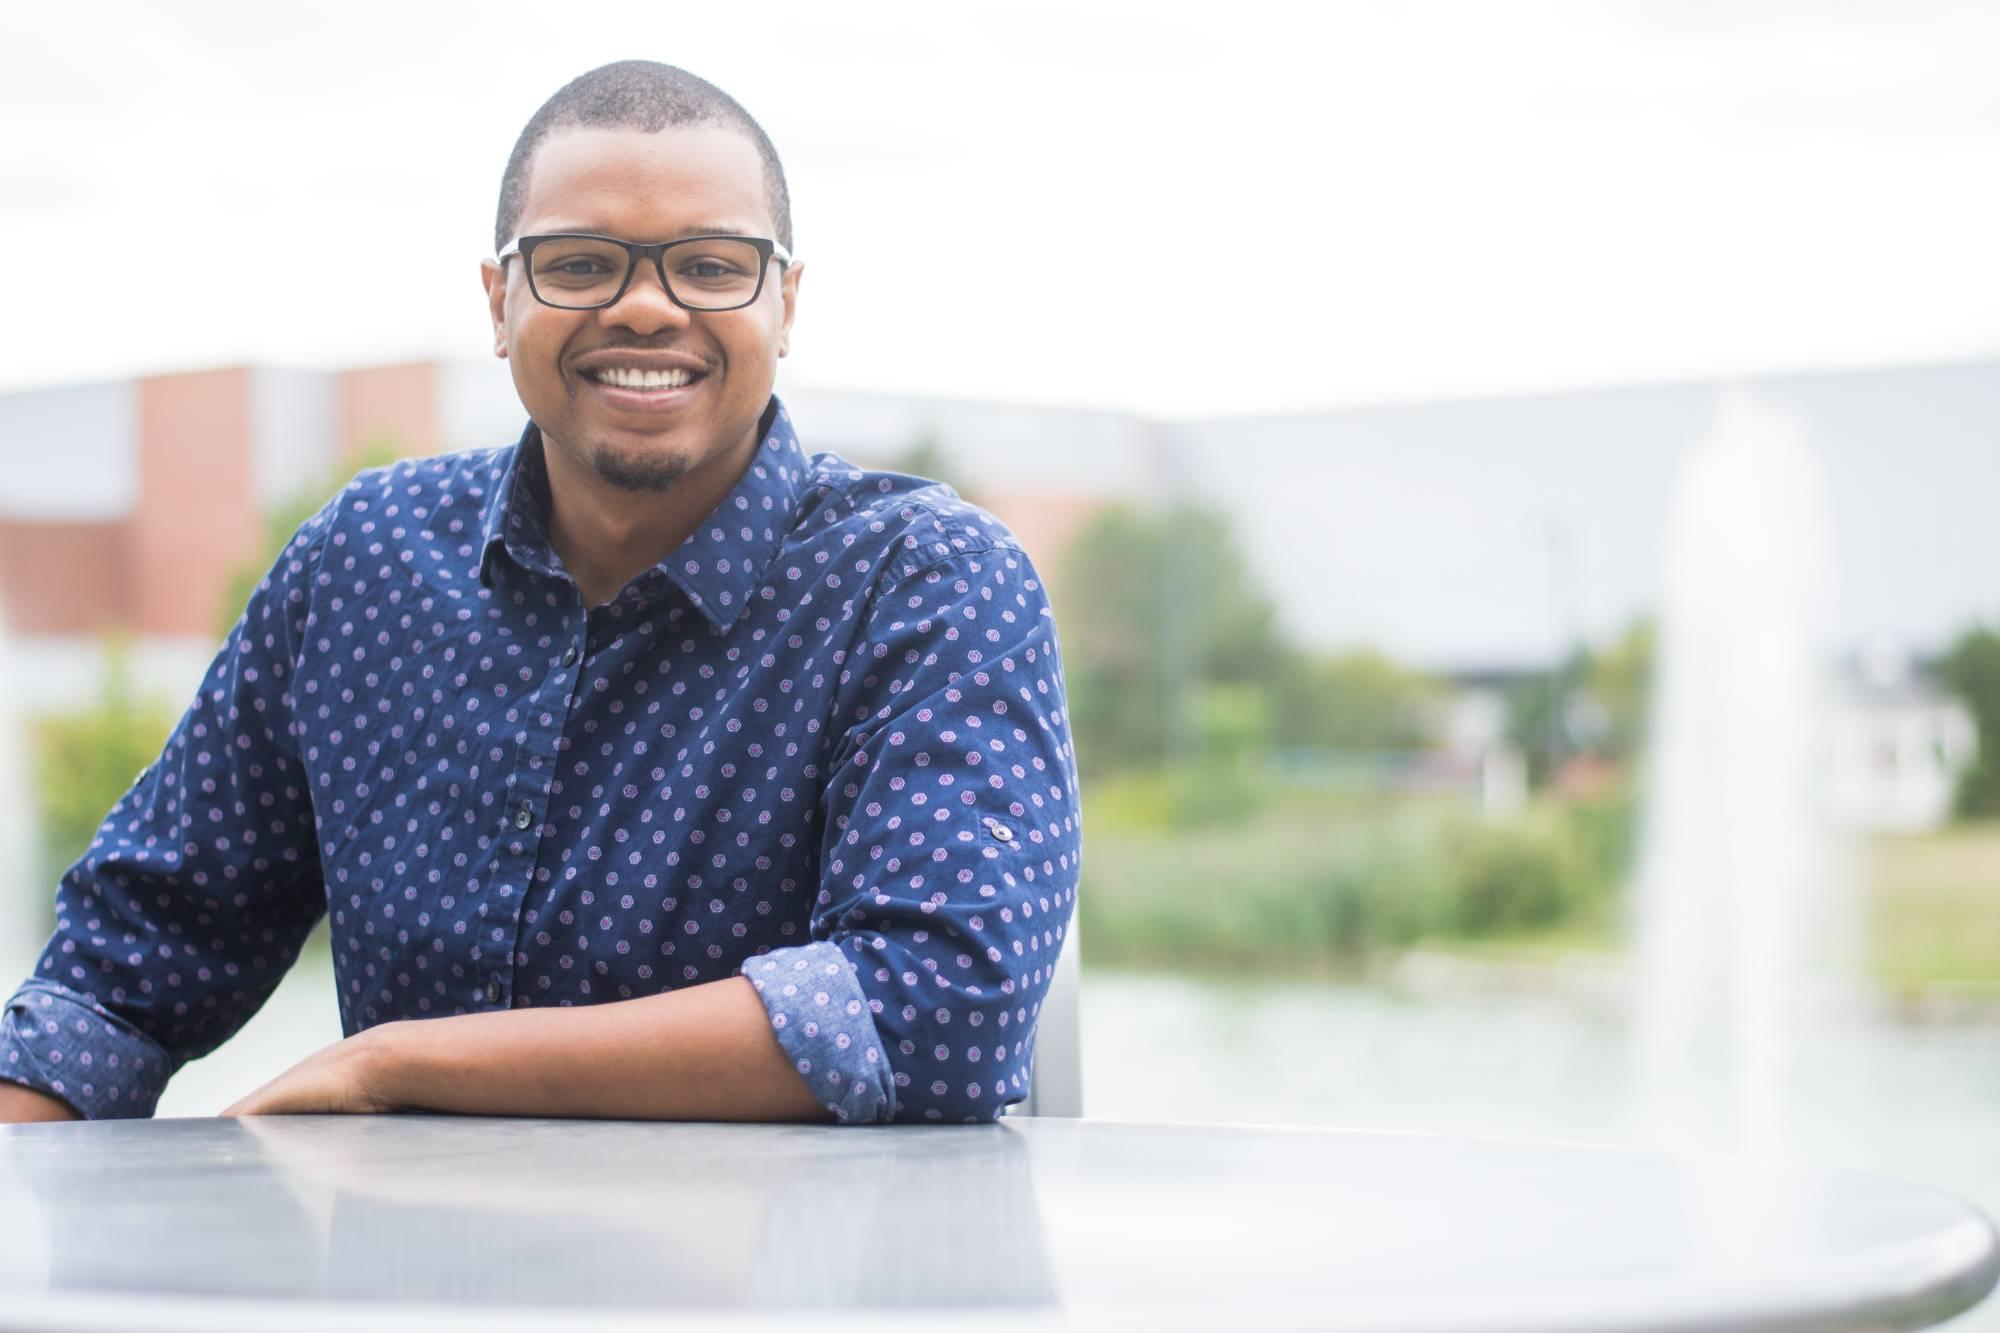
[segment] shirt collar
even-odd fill
[[[764,437],[735,486],[674,552],[654,567],[675,584],[718,630],[726,630],[739,618],[760,585],[790,526],[804,480],[806,461],[787,410],[774,395],[764,419]],[[502,546],[513,560],[534,571],[554,576],[559,564],[548,543],[546,521],[549,492],[540,430],[531,422],[507,459],[501,476],[488,497],[484,517],[480,580],[490,586],[494,551]]]

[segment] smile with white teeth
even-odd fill
[[[601,383],[617,387],[640,389],[672,388],[686,386],[694,378],[689,371],[680,368],[657,370],[620,367],[604,367],[594,372],[594,378]]]

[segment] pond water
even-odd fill
[[[1314,984],[1221,984],[1177,976],[1087,974],[1081,998],[1085,1110],[1091,1117],[1272,1123],[1632,1144],[1647,1142],[1647,1116],[1636,1095],[1629,1020],[1614,1007],[1558,987],[1523,991]],[[1784,1159],[1890,1176],[1943,1188],[2000,1218],[2000,1020],[1901,1023],[1878,1017],[1846,1023],[1837,1036],[1796,1052],[1781,1127]],[[1954,1329],[2000,1330],[2000,1297],[1951,1323]]]

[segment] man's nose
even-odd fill
[[[690,313],[669,298],[656,266],[641,262],[636,268],[629,283],[617,302],[599,312],[601,321],[613,325],[625,327],[636,333],[650,334],[688,324]]]

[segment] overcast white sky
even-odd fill
[[[1167,417],[1735,372],[2000,356],[2000,4],[1800,2],[1230,4],[663,4],[177,3],[53,5],[0,0],[0,306],[6,313],[0,388],[229,362],[327,365],[486,351],[475,265],[489,250],[496,180],[519,126],[563,80],[606,60],[638,55],[682,64],[733,92],[768,128],[787,163],[806,273],[790,377],[810,385],[1116,406]],[[1069,300],[1046,293],[1054,273],[1090,277]]]

